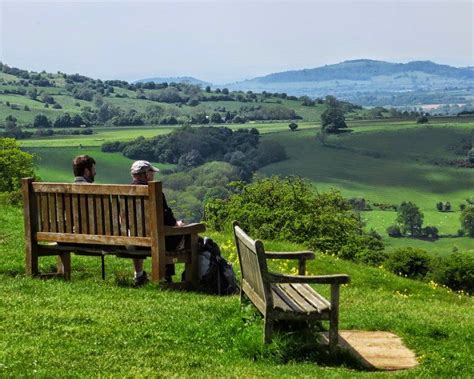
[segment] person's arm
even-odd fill
[[[172,209],[167,205],[166,199],[164,193],[163,194],[163,203],[164,221],[164,225],[169,226],[175,226],[177,225],[177,221],[175,217],[174,216]]]

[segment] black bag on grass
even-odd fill
[[[200,288],[203,292],[220,295],[230,295],[236,293],[238,290],[237,280],[231,264],[224,259],[221,255],[220,248],[212,239],[205,237],[200,244],[199,261],[199,270]]]

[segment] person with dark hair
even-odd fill
[[[73,171],[75,176],[74,183],[93,183],[96,174],[96,170],[95,166],[96,164],[95,160],[91,157],[87,155],[81,155],[74,158],[72,164],[73,162]]]
[[[145,185],[154,180],[154,173],[159,171],[159,169],[153,166],[148,161],[140,160],[134,162],[131,167],[132,184],[137,185]],[[135,271],[134,284],[137,287],[145,284],[148,280],[146,272],[143,269],[143,259],[133,259]],[[163,196],[164,226],[183,226],[184,222],[181,220],[176,220],[171,209],[167,204],[164,193]],[[165,238],[166,251],[176,250],[183,241],[183,236],[169,236]],[[165,282],[172,282],[172,277],[175,273],[175,268],[173,264],[167,264],[165,271]]]

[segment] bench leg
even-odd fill
[[[58,273],[63,275],[65,280],[70,280],[71,274],[71,253],[67,252],[58,255],[57,262],[57,271]]]
[[[39,274],[38,263],[39,259],[34,245],[32,244],[27,244],[25,251],[26,269],[26,274],[29,276],[35,276]]]
[[[329,341],[329,348],[331,353],[335,353],[337,349],[338,342],[338,325],[339,303],[339,285],[335,284],[331,284],[331,313],[330,318]]]
[[[268,316],[264,318],[264,336],[263,341],[265,344],[270,343],[271,343],[272,339],[273,327],[273,320],[269,320]]]

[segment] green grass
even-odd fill
[[[471,195],[474,182],[474,171],[467,169],[460,169],[432,164],[429,160],[438,158],[440,149],[444,151],[442,158],[451,158],[447,147],[461,135],[470,136],[473,125],[469,128],[454,128],[428,129],[424,128],[402,129],[395,131],[377,131],[358,133],[336,137],[330,137],[328,142],[332,146],[322,146],[315,138],[313,129],[294,133],[282,132],[263,137],[280,142],[285,147],[289,159],[264,167],[260,172],[264,174],[297,175],[310,179],[318,189],[323,190],[333,187],[340,189],[346,197],[363,197],[374,202],[397,204],[405,200],[413,201],[424,210],[431,210],[438,201],[449,201],[455,206]],[[412,155],[416,150],[415,141],[421,146],[417,158]],[[435,153],[428,151],[430,146]],[[432,136],[434,130],[436,135]]]
[[[474,299],[442,288],[398,277],[383,270],[354,264],[328,256],[320,256],[308,266],[311,274],[349,273],[353,282],[341,289],[340,325],[342,329],[391,331],[402,337],[407,346],[414,350],[421,364],[413,370],[397,372],[367,372],[357,369],[353,361],[344,356],[331,360],[322,352],[315,341],[307,345],[308,338],[279,333],[269,347],[262,344],[262,321],[249,306],[240,309],[238,296],[218,297],[194,293],[166,291],[150,284],[140,289],[131,289],[132,266],[130,260],[106,257],[107,280],[100,280],[100,262],[97,258],[73,256],[72,281],[30,279],[23,276],[23,235],[21,210],[3,205],[0,214],[0,358],[0,377],[125,377],[285,377],[354,378],[471,377],[474,364]],[[229,235],[210,233],[223,248],[224,254],[235,262],[235,253]],[[302,247],[284,243],[268,243],[268,249],[296,250]],[[40,268],[45,271],[55,260],[51,258],[42,258]],[[327,288],[319,285],[318,290],[327,295]],[[286,268],[286,263],[279,263],[278,269]]]

